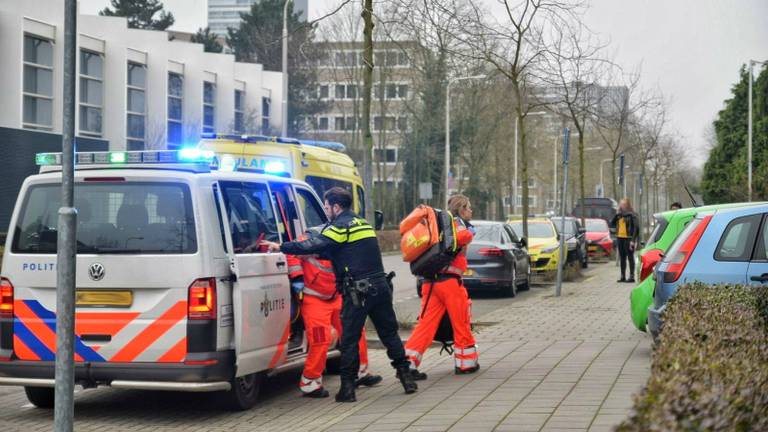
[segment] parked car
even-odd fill
[[[655,227],[645,243],[641,243],[644,247],[636,255],[636,278],[638,285],[631,291],[630,300],[631,317],[634,325],[641,331],[645,331],[648,317],[648,308],[652,305],[655,282],[650,276],[658,263],[678,236],[698,212],[704,212],[725,209],[767,204],[765,203],[733,203],[683,209],[654,214]]]
[[[559,236],[551,220],[545,217],[537,217],[528,219],[528,231],[527,246],[530,259],[532,273],[543,275],[551,275],[556,272],[559,261]],[[512,220],[507,223],[512,229],[515,234],[519,237],[523,236],[522,220]]]
[[[614,244],[608,224],[605,220],[597,218],[587,218],[585,222],[587,246],[587,252],[590,259],[605,258],[611,260],[614,256]]]
[[[588,256],[586,235],[586,229],[582,227],[579,219],[574,217],[552,217],[551,219],[558,233],[564,234],[560,232],[564,218],[565,226],[564,224],[565,243],[567,247],[567,254],[566,263],[570,264],[574,263],[584,268],[588,268]]]
[[[768,215],[768,204],[731,208],[700,212],[691,220],[666,253],[654,271],[655,283],[653,303],[648,312],[648,329],[655,339],[663,329],[663,313],[669,300],[681,284],[697,281],[712,284],[724,283],[761,285],[768,282],[768,258],[766,251],[768,244],[768,227],[765,220]]]
[[[585,218],[598,218],[609,222],[617,212],[618,206],[615,200],[608,198],[584,198],[579,201],[571,213],[571,216],[580,218],[583,216]],[[582,206],[584,210],[584,214],[582,215]]]
[[[505,296],[515,296],[519,290],[529,290],[530,270],[530,263],[525,238],[519,238],[509,225],[501,222],[487,221],[472,221],[476,231],[474,238],[467,249],[468,267],[463,277],[463,284],[469,292],[494,290]],[[417,292],[421,297],[421,287],[423,283],[423,278],[417,278]]]

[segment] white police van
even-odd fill
[[[273,175],[228,171],[223,160],[219,169],[210,169],[213,152],[191,149],[176,151],[108,152],[76,153],[75,206],[78,210],[77,225],[75,381],[85,388],[108,384],[114,388],[203,392],[221,392],[230,408],[243,409],[253,407],[264,376],[303,363],[308,345],[300,327],[291,328],[291,298],[285,257],[278,253],[263,253],[259,247],[260,240],[283,241],[293,239],[307,228],[327,222],[319,198],[305,182]],[[24,180],[10,224],[0,279],[0,385],[24,386],[29,400],[38,407],[53,406],[55,344],[57,219],[61,200],[61,154],[51,153],[37,155],[40,173]]]

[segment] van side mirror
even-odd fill
[[[579,227],[578,229],[578,233],[581,235],[586,233],[587,232],[586,228],[582,227]]]
[[[384,220],[384,216],[382,211],[380,210],[375,210],[374,213],[374,229],[378,231],[382,229]]]
[[[524,248],[527,248],[528,243],[526,238],[525,237],[521,237],[519,241],[520,246]]]

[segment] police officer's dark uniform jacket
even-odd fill
[[[335,220],[324,227],[321,234],[303,241],[282,243],[280,250],[284,253],[296,255],[319,254],[332,261],[337,282],[337,287],[343,294],[341,351],[341,380],[355,381],[358,372],[359,362],[358,343],[366,318],[370,316],[380,339],[387,349],[388,356],[392,361],[392,366],[397,369],[408,368],[409,363],[405,355],[403,345],[397,331],[398,326],[392,304],[392,292],[384,272],[380,250],[375,232],[369,224],[350,210],[344,210]],[[360,305],[354,304],[348,291],[342,287],[344,280],[362,282],[369,286],[368,293]]]

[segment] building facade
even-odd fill
[[[170,41],[167,32],[129,29],[125,18],[78,15],[76,97],[76,134],[78,143],[96,143],[104,150],[130,150],[175,148],[197,142],[203,132],[236,133],[254,129],[273,130],[281,127],[282,73],[264,71],[261,65],[235,62],[233,55],[206,53],[201,45],[177,40]],[[48,151],[49,136],[59,136],[62,132],[63,109],[64,3],[56,0],[26,0],[22,2],[4,2],[0,14],[0,53],[4,60],[0,67],[0,142],[24,142],[23,148],[0,147],[4,159],[8,152],[25,152]],[[4,205],[16,198],[9,189],[0,199]],[[19,172],[20,178],[8,179],[3,174],[3,180],[18,183],[31,173]],[[0,231],[4,231],[4,221],[0,219]]]
[[[208,0],[208,25],[213,33],[221,35],[227,35],[227,28],[238,28],[241,20],[239,15],[250,11],[251,7],[257,0]],[[307,21],[308,1],[306,0],[293,1],[293,11],[300,13],[300,20]]]
[[[374,71],[370,125],[373,136],[374,187],[378,190],[384,190],[395,193],[402,176],[400,147],[406,135],[411,129],[412,117],[409,113],[409,104],[414,101],[413,81],[413,71],[407,48],[408,43],[377,42],[374,51]],[[316,139],[343,142],[354,160],[361,162],[363,149],[362,136],[363,46],[361,42],[316,43],[316,48],[323,53],[318,70],[318,97],[327,104],[327,110],[303,121],[302,135]]]

